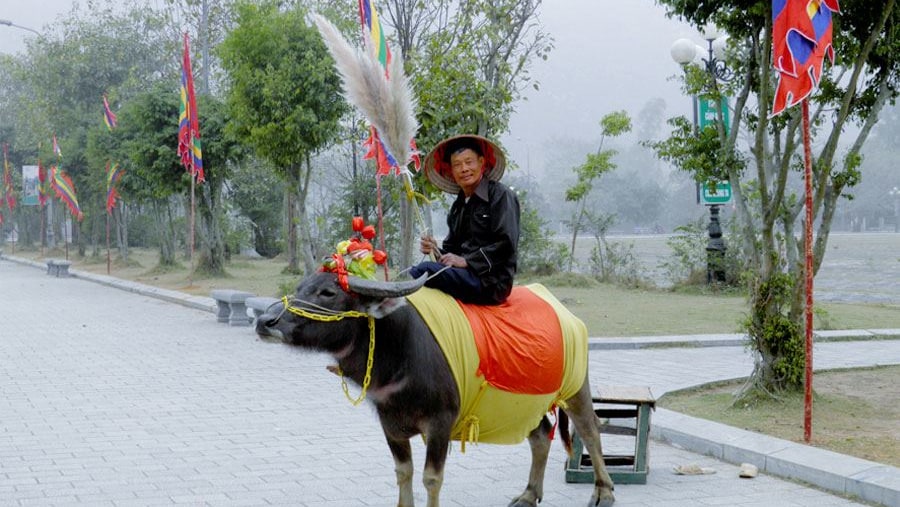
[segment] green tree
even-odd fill
[[[98,252],[100,232],[104,227],[103,184],[105,160],[93,160],[87,156],[88,134],[102,126],[102,96],[108,93],[114,108],[122,100],[160,79],[167,67],[173,67],[167,62],[166,43],[159,35],[161,22],[154,12],[140,7],[126,9],[106,5],[92,4],[90,9],[75,9],[50,26],[46,33],[29,45],[18,70],[33,93],[19,106],[23,120],[17,124],[22,142],[35,147],[42,147],[37,153],[48,166],[55,159],[50,150],[50,137],[55,133],[64,155],[61,165],[73,179],[85,220],[74,228],[74,238],[83,256],[89,243],[94,244],[94,253]]]
[[[600,120],[601,132],[601,139],[596,153],[587,155],[586,161],[574,169],[577,176],[577,182],[566,190],[565,200],[576,203],[576,210],[571,221],[571,225],[573,232],[570,251],[569,270],[573,269],[576,241],[579,233],[586,223],[592,223],[601,224],[609,221],[601,217],[593,217],[587,207],[587,203],[595,182],[603,174],[613,170],[618,166],[611,160],[618,152],[613,149],[603,149],[606,139],[618,136],[631,130],[631,120],[625,111],[617,111],[606,115]]]
[[[128,203],[149,203],[154,215],[160,250],[160,267],[177,265],[177,236],[174,219],[178,214],[179,196],[183,196],[189,187],[190,177],[181,164],[177,152],[177,120],[179,112],[179,99],[171,86],[159,84],[147,91],[132,98],[119,112],[119,126],[114,131],[113,149],[108,152],[126,168],[120,184],[120,192]]]
[[[340,94],[340,82],[331,59],[317,31],[307,23],[305,11],[300,7],[292,7],[283,11],[279,9],[280,2],[267,1],[260,4],[242,3],[236,7],[236,26],[218,49],[230,84],[228,100],[231,116],[229,126],[236,137],[253,148],[257,155],[271,162],[285,182],[287,194],[288,271],[299,272],[299,259],[301,255],[306,272],[314,271],[315,265],[307,216],[306,203],[312,171],[311,156],[334,139],[338,132],[340,118],[348,109]],[[298,225],[303,248],[298,245]]]
[[[236,165],[229,181],[229,194],[235,209],[248,219],[250,223],[253,246],[257,253],[271,259],[283,251],[283,243],[278,239],[282,229],[282,218],[281,207],[272,203],[272,189],[279,186],[280,180],[272,169],[266,166],[264,161],[252,159],[244,163]]]
[[[656,145],[661,156],[694,175],[698,182],[724,178],[731,182],[741,233],[741,245],[750,278],[750,309],[746,325],[758,361],[741,397],[802,387],[804,365],[803,312],[805,299],[802,224],[803,190],[795,183],[803,162],[799,107],[773,118],[769,117],[776,81],[772,63],[772,9],[769,1],[660,0],[670,14],[700,27],[711,21],[727,31],[733,47],[728,62],[736,77],[723,85],[697,69],[689,69],[688,92],[704,92],[716,101],[724,95],[733,96],[732,124],[729,132],[720,121],[695,135],[685,118],[674,119],[672,137]],[[814,272],[821,267],[837,202],[860,180],[860,152],[884,105],[896,98],[900,64],[900,9],[893,0],[883,2],[841,1],[842,12],[834,17],[834,44],[836,59],[834,66],[826,64],[819,90],[811,96],[814,173],[814,211],[815,217]],[[749,149],[740,148],[749,139]]]

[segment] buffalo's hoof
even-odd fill
[[[602,490],[599,495],[594,497],[588,505],[588,507],[610,507],[614,504],[615,500],[614,494],[609,490]]]
[[[537,507],[536,503],[532,501],[523,499],[522,498],[518,498],[511,501],[508,505],[508,507]]]

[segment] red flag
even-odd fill
[[[8,161],[8,145],[4,143],[3,147],[4,167],[4,187],[5,201],[9,210],[11,211],[15,208],[16,202],[12,178]]]
[[[821,78],[824,57],[827,56],[833,63],[834,55],[832,44],[832,14],[839,12],[838,0],[773,0],[773,65],[779,73],[779,79],[773,102],[773,116],[779,114],[786,108],[797,104],[810,95],[817,86]]]
[[[110,167],[109,161],[106,168],[107,184],[107,199],[106,208],[108,214],[112,214],[112,210],[115,206],[115,200],[120,197],[116,186],[118,182],[124,174],[124,169],[120,167],[118,163],[114,164]]]
[[[39,178],[38,193],[39,204],[42,208],[46,204],[48,197],[49,192],[48,183],[47,172],[39,158],[38,163],[38,180]]]
[[[202,159],[199,125],[192,73],[189,45],[189,36],[185,32],[184,37],[182,62],[181,99],[181,110],[179,120],[178,153],[186,170],[200,182],[205,181]]]

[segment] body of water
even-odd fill
[[[829,238],[826,255],[814,283],[816,300],[826,301],[882,303],[900,304],[900,233],[832,233]],[[639,235],[609,236],[609,242],[631,245],[632,252],[650,280],[663,288],[672,284],[661,264],[671,258],[672,253],[667,243],[670,236],[666,234],[656,235]],[[585,262],[594,243],[593,238],[578,238],[577,256]],[[568,245],[572,238],[558,237],[558,241]]]

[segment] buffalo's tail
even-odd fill
[[[573,452],[572,445],[572,438],[569,429],[569,420],[568,416],[564,410],[558,408],[557,410],[558,414],[557,419],[560,437],[568,456],[571,457]]]

